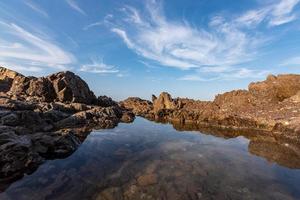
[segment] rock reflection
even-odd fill
[[[270,154],[262,148],[269,148],[265,142],[259,143],[253,139],[248,140],[234,133],[237,138],[223,139],[232,137],[227,133],[216,132],[216,136],[187,132],[181,133],[174,130],[170,125],[160,125],[138,118],[132,125],[123,124],[112,130],[106,130],[91,133],[77,151],[69,157],[62,160],[56,160],[48,161],[44,164],[34,173],[12,184],[4,193],[0,194],[0,200],[31,200],[47,199],[64,200],[68,199],[128,200],[153,199],[157,200],[216,199],[300,199],[300,193],[298,184],[300,180],[300,171],[290,169],[273,164],[271,165],[263,159],[252,155],[248,153],[248,144],[250,152],[254,149],[255,154],[268,155],[273,161],[280,149],[271,145],[273,152]]]
[[[293,169],[300,169],[300,145],[299,141],[288,140],[287,138],[280,138],[277,136],[273,136],[271,132],[261,131],[250,129],[226,129],[204,126],[197,124],[192,124],[172,123],[174,128],[179,131],[198,131],[202,134],[206,134],[227,139],[231,138],[235,138],[239,136],[242,136],[249,139],[248,151],[253,154],[262,157],[266,159],[270,162],[274,162],[282,166],[287,167]],[[160,123],[165,123],[164,121]]]

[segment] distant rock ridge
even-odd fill
[[[38,167],[38,165],[48,158],[68,156],[75,151],[82,141],[93,128],[113,128],[120,122],[132,122],[134,118],[134,114],[126,109],[119,106],[117,102],[106,96],[101,96],[97,98],[89,88],[86,82],[72,72],[60,72],[44,77],[28,77],[16,72],[0,66],[0,191],[1,189],[1,180],[5,181],[23,176],[24,173],[30,172]]]
[[[137,115],[153,120],[162,121],[167,121],[175,123],[192,123],[205,126],[211,126],[238,129],[248,129],[268,131],[273,135],[292,139],[300,143],[300,75],[293,74],[277,75],[269,75],[265,81],[250,83],[248,90],[236,90],[217,95],[213,101],[204,101],[181,98],[173,98],[166,92],[161,93],[158,98],[152,94],[152,102],[132,97],[120,102],[122,106],[133,111]]]

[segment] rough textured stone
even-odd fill
[[[74,102],[81,103],[92,104],[95,102],[96,98],[94,94],[89,88],[87,84],[78,76],[71,72],[67,71],[65,72],[60,72],[49,76],[48,79],[52,82],[54,90],[55,90],[58,100],[62,102]]]
[[[165,92],[164,92],[160,94],[158,98],[153,98],[154,102],[153,100],[153,106],[154,112],[157,112],[163,109],[175,109],[176,107],[176,106],[170,94]]]
[[[286,138],[300,140],[300,127],[299,123],[300,115],[300,103],[299,99],[300,89],[300,75],[279,75],[277,76],[269,76],[266,81],[255,83],[251,83],[248,90],[236,90],[217,95],[214,101],[199,101],[190,99],[178,98],[172,98],[169,94],[164,92],[157,98],[153,95],[153,103],[137,98],[129,98],[119,104],[131,110],[136,114],[152,120],[186,123],[203,124],[219,127],[225,127],[238,129],[245,128],[249,128],[269,131]]]
[[[67,156],[74,152],[92,128],[113,128],[120,122],[131,122],[134,118],[134,114],[130,111],[121,107],[109,97],[102,96],[97,99],[86,83],[79,77],[71,72],[61,72],[45,77],[38,78],[32,77],[26,77],[21,74],[5,68],[0,67],[0,162],[0,179],[12,179],[23,176],[24,173],[28,173],[37,168],[40,163],[49,158],[54,158]]]
[[[249,92],[258,98],[263,98],[264,100],[273,101],[281,101],[294,95],[300,90],[300,75],[286,74],[288,75],[281,75],[275,76],[273,75],[269,75],[265,81],[255,83],[251,83],[248,88],[249,88]]]

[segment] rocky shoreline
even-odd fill
[[[0,182],[4,183],[21,177],[26,173],[31,173],[42,163],[47,159],[59,158],[67,156],[74,152],[92,129],[113,128],[120,122],[132,122],[135,114],[119,106],[117,102],[106,96],[101,96],[97,98],[84,81],[78,76],[71,72],[61,72],[45,77],[27,77],[14,71],[0,67],[0,172]]]
[[[197,126],[196,130],[207,127],[212,127],[224,129],[228,129],[241,130],[241,135],[245,129],[256,131],[262,131],[277,138],[288,139],[294,142],[300,140],[300,75],[289,75],[281,75],[275,76],[271,75],[264,81],[250,84],[247,90],[236,90],[217,95],[213,101],[202,101],[184,98],[172,98],[171,95],[165,92],[161,93],[158,98],[152,94],[152,101],[145,100],[138,98],[131,97],[121,102],[120,105],[125,108],[133,111],[133,113],[151,120],[158,121],[169,122],[173,124],[187,124]]]
[[[141,99],[134,96],[118,103],[106,96],[96,97],[85,82],[78,76],[71,72],[61,72],[44,77],[28,77],[0,66],[0,190],[4,190],[8,183],[34,171],[37,167],[47,159],[63,158],[73,153],[93,129],[113,128],[121,122],[130,123],[137,115],[157,122],[172,123],[176,130],[195,130],[222,137],[235,137],[241,135],[251,139],[253,148],[254,154],[261,155],[268,154],[268,146],[277,146],[274,150],[283,149],[293,157],[300,157],[298,151],[300,144],[300,75],[281,75],[275,76],[271,75],[264,81],[250,84],[248,90],[236,90],[219,95],[212,101],[203,101],[184,98],[172,98],[170,94],[163,92],[157,97],[153,95],[151,101]],[[279,158],[271,154],[269,160],[275,160],[287,165],[283,155]],[[289,167],[298,167],[300,163],[296,162]],[[266,138],[261,142],[261,137]]]

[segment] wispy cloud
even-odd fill
[[[29,0],[25,1],[24,3],[33,10],[37,12],[39,14],[47,18],[49,18],[49,17],[48,13],[44,10],[38,5]]]
[[[270,75],[270,71],[266,70],[253,70],[245,68],[241,68],[237,69],[231,68],[233,69],[227,69],[226,71],[218,73],[213,73],[205,74],[198,72],[181,77],[177,80],[190,81],[204,81],[202,82],[210,81],[225,80],[229,81],[233,80],[250,78],[252,79],[265,78],[269,73]]]
[[[106,64],[102,61],[104,60],[102,59],[99,61],[93,59],[91,63],[82,65],[80,68],[80,71],[92,73],[103,74],[110,74],[119,73],[119,71],[116,66]]]
[[[126,6],[121,9],[125,16],[121,16],[121,21],[109,24],[111,26],[111,31],[117,34],[129,48],[133,50],[142,57],[155,61],[162,65],[184,69],[196,68],[209,66],[234,65],[250,60],[255,53],[255,49],[259,44],[260,40],[244,31],[243,31],[231,21],[227,21],[221,17],[211,19],[210,28],[206,29],[199,27],[194,27],[184,22],[168,20],[164,15],[162,6],[155,1],[147,1],[146,11],[141,15],[139,10],[132,7]],[[111,24],[116,24],[113,27]]]
[[[85,31],[89,29],[94,27],[99,26],[106,24],[107,24],[111,23],[108,21],[113,18],[113,15],[111,14],[107,14],[102,21],[98,21],[90,24],[84,27],[83,26],[83,30],[85,30]]]
[[[84,27],[83,30],[87,30],[91,28],[96,26],[100,26],[103,25],[103,22],[102,21],[98,22],[92,23]]]
[[[295,20],[297,16],[294,12],[295,7],[300,1],[300,0],[275,0],[268,4],[266,4],[255,10],[250,10],[242,14],[229,16],[216,15],[209,20],[207,26],[199,26],[191,25],[184,20],[178,20],[176,21],[167,19],[163,11],[163,6],[155,0],[147,0],[144,11],[127,5],[120,9],[121,14],[112,18],[106,23],[110,30],[122,39],[128,48],[132,50],[142,57],[157,63],[163,66],[179,68],[186,70],[197,69],[198,73],[185,76],[180,80],[196,80],[201,81],[208,80],[254,78],[259,78],[271,72],[252,69],[248,69],[240,66],[256,58],[261,48],[268,44],[274,37],[259,32],[259,26],[263,25],[266,29],[281,25]]]
[[[0,35],[0,65],[14,65],[9,67],[15,67],[31,69],[31,71],[37,71],[42,68],[46,67],[51,68],[63,69],[67,68],[67,65],[73,63],[75,60],[74,56],[57,45],[55,41],[48,39],[50,38],[45,39],[41,36],[33,31],[29,31],[13,23],[7,23],[1,22],[0,25],[1,29],[6,31]]]
[[[254,26],[254,27],[263,22],[265,22],[270,26],[277,26],[285,24],[290,22],[296,19],[297,17],[295,13],[293,11],[295,7],[300,1],[300,0],[277,0],[272,3],[261,8],[257,9],[251,10],[242,15],[235,20],[235,22],[240,23],[240,25]]]
[[[275,5],[271,13],[272,15],[271,19],[269,23],[271,26],[275,26],[287,23],[292,21],[296,19],[296,14],[292,13],[292,12],[294,8],[300,1],[300,0],[282,0],[279,2],[280,3]]]
[[[86,12],[80,8],[78,4],[77,4],[75,0],[66,0],[67,4],[73,9],[83,15],[86,15]]]

